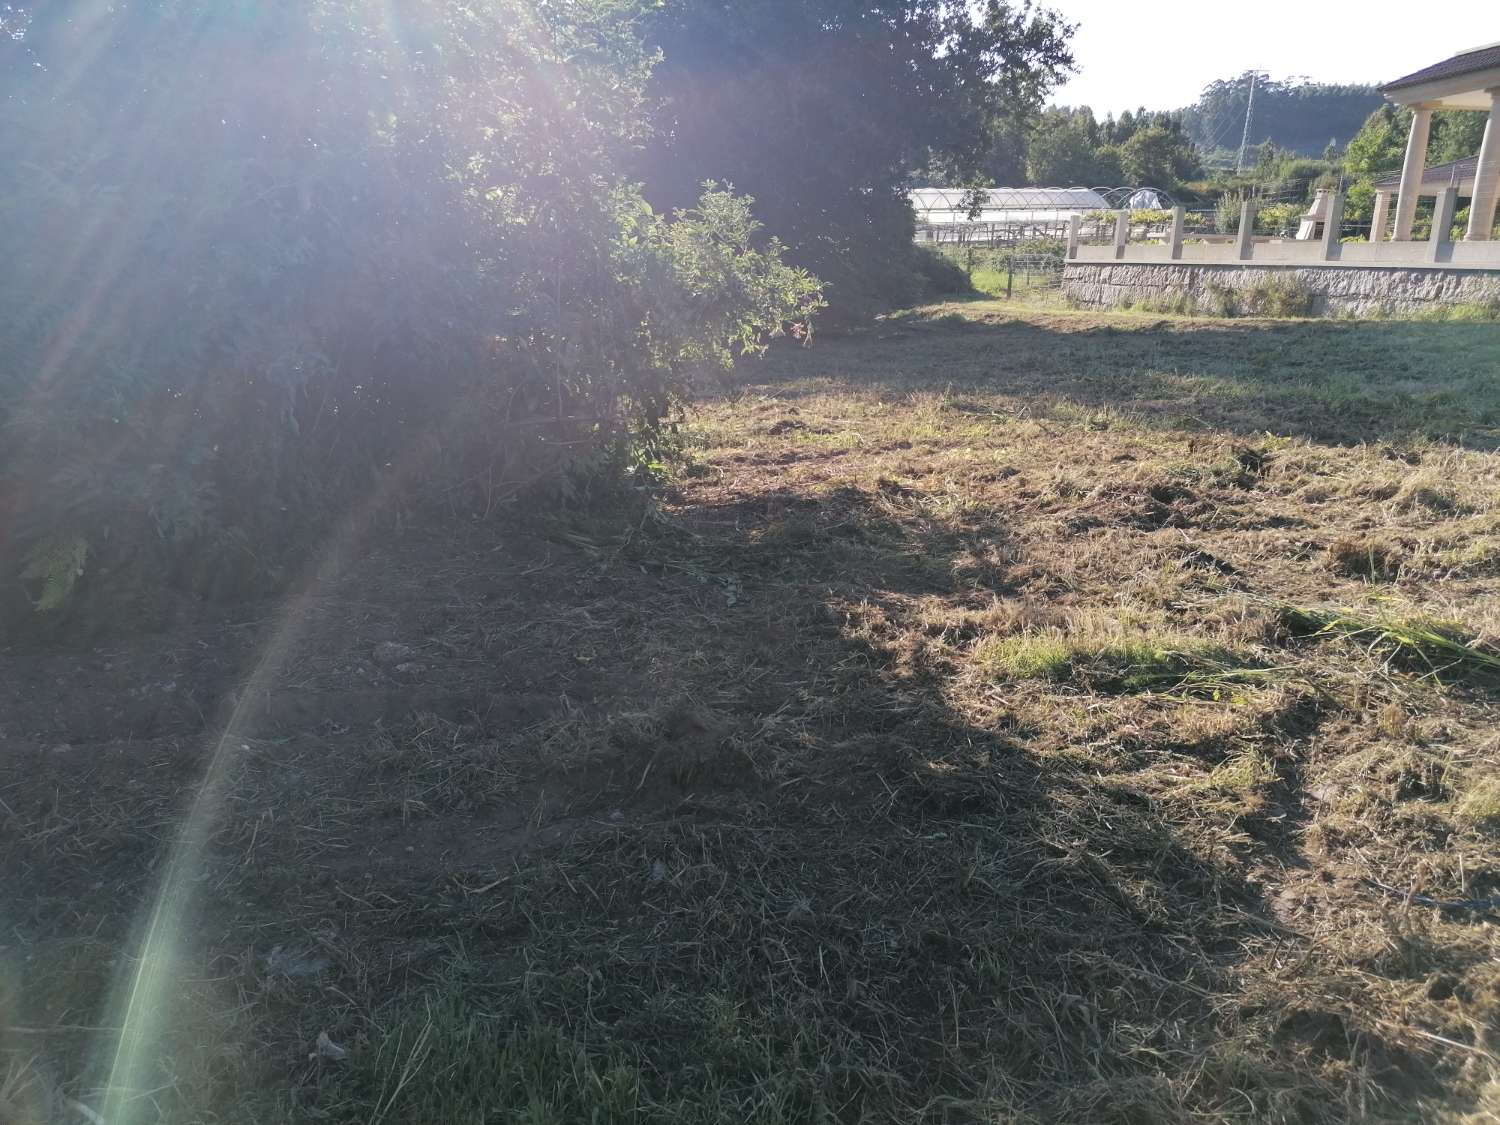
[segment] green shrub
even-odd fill
[[[1275,235],[1285,235],[1295,233],[1301,217],[1306,209],[1302,204],[1281,203],[1264,207],[1258,210],[1256,217],[1256,227],[1259,232]]]
[[[1287,317],[1305,317],[1314,315],[1317,305],[1317,294],[1293,278],[1278,276],[1251,286],[1233,287],[1211,282],[1205,284],[1205,296],[1200,306],[1211,315],[1229,318],[1243,316]]]
[[[926,246],[917,247],[915,262],[918,273],[922,276],[930,293],[934,295],[959,295],[974,292],[968,275],[953,253]]]
[[[1306,317],[1313,314],[1317,295],[1303,284],[1289,277],[1277,277],[1252,287],[1244,295],[1245,305],[1251,314],[1273,317]]]

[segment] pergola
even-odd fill
[[[1397,188],[1393,240],[1410,242],[1418,197],[1424,195],[1439,195],[1450,186],[1471,198],[1465,242],[1491,239],[1500,192],[1500,42],[1467,51],[1381,86],[1381,92],[1393,103],[1412,108],[1413,116],[1403,165]],[[1478,158],[1428,170],[1425,163],[1433,109],[1487,110],[1488,117]],[[1370,239],[1374,242],[1384,239],[1389,192],[1378,184]]]

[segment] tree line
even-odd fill
[[[1252,76],[1250,71],[1236,78],[1211,82],[1192,106],[1159,112],[1141,108],[1099,118],[1090,107],[1050,106],[1027,117],[993,117],[979,171],[983,182],[998,186],[1151,186],[1175,190],[1197,181],[1219,178],[1238,165]],[[1255,75],[1254,107],[1245,162],[1262,167],[1304,158],[1335,160],[1382,99],[1374,86],[1272,80]],[[932,169],[926,181],[938,183],[949,168]]]

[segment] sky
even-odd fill
[[[1078,28],[1072,43],[1079,73],[1052,96],[1053,104],[1092,106],[1098,116],[1127,108],[1176,109],[1193,103],[1207,83],[1257,69],[1279,80],[1302,75],[1321,82],[1383,82],[1407,74],[1469,48],[1500,40],[1500,5],[1494,6],[1488,27],[1466,35],[1459,11],[1489,6],[1489,0],[1471,0],[1436,7],[1446,18],[1426,18],[1396,0],[1261,0],[1237,7],[1217,3],[1192,6],[1132,3],[1127,0],[1040,0],[1039,6],[1054,8]]]

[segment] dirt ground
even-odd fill
[[[1500,331],[1490,324],[1204,322],[977,302],[915,310],[850,336],[780,349],[686,420],[683,459],[660,494],[591,509],[413,526],[358,541],[336,529],[314,574],[292,596],[259,604],[189,606],[159,630],[5,642],[0,659],[0,1122],[1261,1122],[1500,1121]]]

